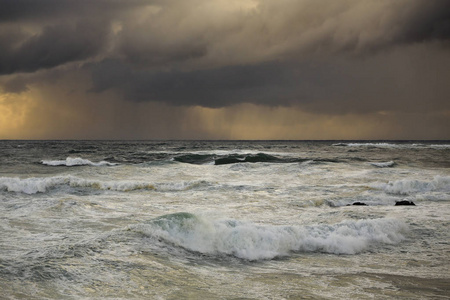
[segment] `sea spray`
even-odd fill
[[[403,240],[407,227],[403,222],[395,219],[369,219],[354,221],[345,221],[332,225],[290,226],[262,225],[234,220],[215,220],[187,213],[177,213],[160,217],[143,224],[131,226],[130,229],[141,232],[147,236],[163,241],[176,247],[180,247],[187,250],[209,255],[228,255],[248,260],[270,259],[281,256],[286,256],[293,252],[320,252],[336,254],[354,254],[359,253],[379,244],[394,244]]]

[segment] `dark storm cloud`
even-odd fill
[[[96,15],[100,17],[110,12],[130,8],[148,3],[154,2],[156,1],[140,0],[0,0],[0,21],[5,22],[5,21],[14,22],[26,20],[39,20],[44,21],[48,18],[66,18],[70,16],[77,16],[81,18],[87,15]]]
[[[423,42],[429,40],[450,40],[450,3],[445,0],[438,0],[436,1],[432,1],[420,2],[414,7],[414,11],[411,15],[407,23],[398,39],[399,41],[412,42]]]
[[[280,101],[283,96],[279,93],[282,88],[285,92],[291,92],[293,83],[292,70],[289,65],[269,63],[253,66],[234,66],[208,70],[155,72],[142,70],[134,70],[129,66],[118,61],[105,61],[98,64],[92,65],[93,92],[100,92],[112,88],[122,91],[126,99],[137,101],[159,101],[177,105],[199,105],[207,107],[217,107],[226,106],[242,102],[256,102],[266,104],[270,104],[276,96]]]
[[[295,105],[316,113],[324,112],[333,114],[362,113],[385,110],[408,111],[445,110],[448,106],[448,98],[450,87],[447,82],[450,77],[450,57],[438,49],[432,51],[421,45],[394,52],[389,55],[380,55],[355,62],[351,59],[329,60],[317,60],[305,62],[273,62],[254,65],[224,67],[212,69],[189,71],[155,71],[137,70],[118,60],[110,60],[89,65],[85,67],[92,75],[93,86],[91,92],[98,93],[112,89],[120,93],[124,99],[131,101],[156,101],[185,106],[194,105],[217,108],[242,103],[250,103],[277,106]],[[424,60],[425,53],[431,56]]]
[[[130,1],[108,0],[0,0],[0,74],[10,75],[7,80],[1,80],[4,92],[25,92],[29,83],[47,79],[44,75],[24,76],[15,73],[31,73],[46,69],[53,69],[71,62],[79,62],[84,73],[91,75],[92,85],[89,92],[96,94],[110,90],[116,92],[129,102],[155,101],[184,106],[197,105],[208,107],[221,107],[245,102],[268,105],[299,105],[312,111],[357,112],[388,109],[442,108],[449,91],[446,87],[448,56],[450,13],[447,0],[386,1],[324,0],[252,0],[230,1],[218,0],[154,1],[138,0]]]
[[[215,1],[193,0],[187,1],[115,0],[0,0],[0,46],[3,51],[0,60],[0,74],[11,74],[17,72],[33,72],[40,69],[56,67],[68,62],[88,60],[98,55],[120,57],[126,61],[142,68],[184,68],[195,69],[259,63],[282,59],[307,59],[309,55],[363,54],[388,48],[398,44],[422,42],[432,40],[448,40],[450,31],[450,11],[447,0],[387,1],[356,1],[352,0],[332,1],[263,0],[255,1]],[[118,21],[120,29],[115,37],[111,39],[111,24]],[[254,4],[252,9],[243,9],[244,4]],[[31,33],[27,29],[36,28],[37,32]]]
[[[343,56],[347,55],[360,56],[369,55],[398,46],[433,41],[449,41],[449,32],[450,12],[447,0],[387,1],[363,1],[345,0],[337,1],[265,0],[255,1],[255,8],[246,10],[240,9],[233,10],[212,5],[221,1],[192,0],[192,1],[169,1],[160,4],[157,9],[146,18],[137,21],[130,19],[123,23],[123,29],[117,37],[117,52],[128,62],[140,67],[187,68],[191,69],[220,67],[230,65],[250,64],[287,59],[305,60],[312,56],[316,57]]]
[[[13,47],[11,43],[0,41],[0,46],[3,50],[0,60],[0,74],[10,74],[16,72],[32,72],[41,69],[51,68],[69,62],[86,59],[99,53],[103,47],[109,28],[104,22],[92,21],[83,20],[85,21],[74,24],[66,23],[44,27],[42,33],[33,36],[27,39],[17,47]]]
[[[122,14],[132,8],[150,2],[139,0],[130,1],[108,0],[95,1],[81,0],[0,0],[0,48],[2,52],[0,56],[0,75],[21,72],[33,72],[38,70],[56,67],[74,61],[82,61],[96,56],[105,50],[111,31],[111,22],[118,13]]]
[[[213,9],[202,11],[200,7],[205,1],[168,2],[161,9],[142,21],[125,23],[117,39],[117,51],[124,60],[108,60],[93,66],[93,91],[98,92],[113,89],[120,92],[127,101],[158,101],[178,105],[198,105],[208,107],[222,107],[244,102],[268,105],[300,105],[307,110],[338,113],[384,110],[402,110],[435,109],[445,107],[445,96],[449,92],[444,80],[435,77],[440,63],[448,64],[448,59],[425,58],[430,64],[420,62],[427,50],[415,51],[414,45],[432,43],[429,48],[438,49],[448,41],[449,12],[446,1],[288,1],[267,1],[261,0],[256,10],[245,13],[241,11],[216,15]],[[448,72],[441,69],[441,77],[447,78]],[[391,53],[399,47],[405,51]]]
[[[0,0],[0,137],[17,138],[293,138],[448,138],[450,79],[450,11],[447,0],[143,0]]]

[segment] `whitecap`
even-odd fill
[[[388,143],[336,143],[332,145],[334,146],[347,147],[365,147],[384,148],[388,148],[411,149],[426,149],[428,148],[440,150],[445,149],[450,149],[450,144],[417,144],[419,143],[408,144],[400,143],[402,144]]]
[[[50,188],[54,187],[58,185],[67,184],[70,182],[70,177],[64,176],[57,176],[59,177],[37,178],[28,178],[24,179],[7,177],[0,177],[0,190],[5,190],[9,192],[19,192],[29,194],[44,193]]]
[[[436,176],[433,180],[429,181],[418,180],[412,179],[405,179],[390,181],[387,183],[374,183],[370,185],[370,187],[383,190],[387,193],[394,194],[399,194],[404,195],[412,193],[417,193],[435,191],[441,191],[450,192],[450,176]]]
[[[28,194],[44,193],[50,190],[61,186],[65,186],[75,188],[87,188],[99,190],[126,192],[138,190],[157,190],[163,192],[176,192],[207,187],[212,184],[203,180],[181,181],[154,183],[144,181],[126,180],[118,180],[106,181],[80,178],[75,176],[65,175],[67,176],[39,177],[23,178],[23,179],[16,177],[0,177],[0,191],[17,192]]]
[[[54,166],[81,166],[85,165],[96,166],[113,166],[118,165],[115,163],[111,163],[106,161],[94,162],[91,161],[87,159],[84,159],[79,157],[71,158],[73,157],[68,157],[64,160],[42,160],[41,163],[45,165]]]
[[[15,177],[14,178],[8,177],[0,177],[0,190],[4,190],[10,192],[18,192],[28,194],[44,193],[59,186],[66,186],[76,188],[89,188],[101,190],[108,190],[126,192],[136,190],[154,190],[155,186],[152,184],[147,182],[131,181],[104,181],[84,179],[72,176],[56,176],[52,177],[39,177],[25,178],[23,179]]]
[[[370,165],[381,168],[392,167],[396,164],[395,163],[394,161],[390,161],[386,162],[370,162]]]
[[[435,149],[450,149],[450,144],[434,144],[429,146],[432,148]]]
[[[178,213],[160,217],[146,224],[134,225],[128,229],[140,232],[150,237],[187,250],[209,255],[228,255],[237,257],[242,259],[253,260],[270,259],[281,256],[286,256],[293,252],[319,252],[337,254],[354,254],[362,252],[373,246],[384,244],[394,244],[402,241],[407,227],[403,222],[393,219],[381,219],[346,221],[331,225],[292,226],[258,225],[253,223],[234,220],[213,220],[187,213]]]
[[[385,143],[335,143],[337,144],[333,144],[333,146],[338,146],[357,147],[371,147],[390,148],[396,148],[401,146],[403,146],[399,144]]]

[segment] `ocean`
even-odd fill
[[[0,298],[7,299],[450,299],[450,141],[0,141]],[[395,205],[402,200],[416,205]]]

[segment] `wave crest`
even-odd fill
[[[124,181],[119,181],[105,182],[101,181],[84,179],[72,176],[55,176],[57,177],[33,178],[28,178],[24,179],[5,177],[0,177],[0,190],[4,190],[10,192],[18,192],[28,194],[44,193],[53,188],[60,186],[64,186],[84,188],[90,188],[102,190],[124,191],[122,192],[137,190],[141,190],[145,189],[152,190],[156,189],[153,185],[146,182]]]
[[[389,181],[388,183],[375,183],[370,186],[373,188],[380,189],[390,194],[397,194],[404,195],[412,193],[436,191],[445,191],[450,192],[450,176],[436,176],[433,180],[429,181],[413,180],[409,179],[405,179],[393,181]]]
[[[371,162],[370,165],[380,168],[387,168],[392,167],[396,164],[395,163],[394,161],[389,161],[387,162]]]
[[[64,160],[42,160],[41,163],[45,165],[54,166],[70,166],[68,167],[77,166],[81,166],[85,165],[94,166],[114,166],[118,164],[114,163],[111,163],[106,161],[94,162],[91,161],[87,159],[84,159],[79,157],[71,158],[73,157],[68,157]]]
[[[28,194],[44,193],[59,187],[84,188],[88,188],[97,190],[125,192],[140,190],[156,190],[166,192],[176,192],[207,187],[211,185],[209,182],[201,180],[166,182],[156,184],[143,181],[124,180],[106,181],[87,179],[77,177],[68,175],[69,176],[41,177],[35,177],[22,179],[15,177],[0,177],[0,191],[17,192]]]
[[[332,225],[296,226],[266,226],[234,220],[213,220],[187,213],[177,213],[163,216],[155,219],[146,224],[134,225],[130,229],[140,232],[148,236],[187,250],[209,255],[231,255],[242,259],[253,260],[270,259],[281,256],[287,256],[291,252],[301,251],[306,252],[320,252],[338,254],[355,254],[366,250],[370,247],[379,244],[395,244],[404,239],[403,233],[406,229],[406,224],[394,219],[383,219],[347,221]]]
[[[450,144],[421,144],[413,143],[415,144],[393,143],[336,143],[332,145],[334,146],[345,147],[356,147],[379,148],[389,148],[412,149],[425,149],[429,148],[439,150],[445,150],[450,149]]]

